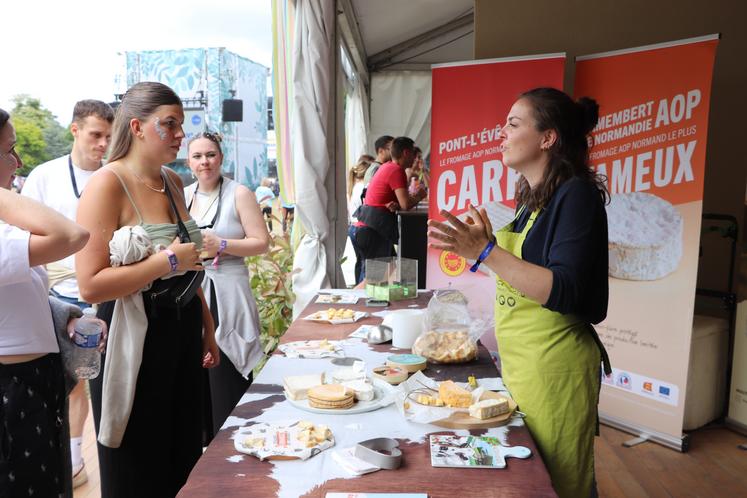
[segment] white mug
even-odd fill
[[[416,339],[423,331],[424,310],[412,309],[404,309],[390,312],[383,319],[382,325],[391,327],[393,331],[392,340],[392,347],[404,349],[411,349]]]

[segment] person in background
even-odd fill
[[[106,358],[102,365],[103,374],[89,382],[94,418],[99,441],[98,450],[102,495],[108,498],[131,497],[174,497],[183,485],[202,452],[202,368],[212,368],[219,360],[212,319],[201,289],[187,302],[161,305],[151,300],[141,308],[131,298],[156,280],[203,269],[199,257],[202,238],[197,224],[190,218],[182,197],[183,185],[177,174],[162,166],[175,160],[183,138],[184,111],[179,96],[168,86],[153,82],[142,82],[134,85],[125,93],[115,115],[109,163],[94,174],[80,199],[77,221],[92,233],[90,241],[75,257],[81,296],[85,302],[99,302],[98,316],[110,324],[115,311],[119,310],[126,327],[120,330],[110,327]],[[109,247],[115,232],[123,227],[140,228],[151,243],[140,259],[128,264],[113,266]],[[180,242],[178,218],[182,220],[191,242]],[[143,337],[142,342],[135,344],[124,340],[128,337]]]
[[[254,193],[246,187],[222,175],[221,169],[223,158],[220,135],[208,132],[195,135],[189,142],[187,163],[197,181],[183,190],[190,214],[203,231],[203,249],[207,258],[205,266],[206,277],[202,285],[216,327],[215,335],[220,351],[220,364],[208,371],[212,426],[207,427],[208,437],[217,433],[252,381],[252,371],[264,354],[260,340],[260,320],[250,285],[250,276],[243,258],[268,252],[270,237]]]
[[[363,203],[355,214],[358,220],[355,224],[357,228],[356,241],[364,259],[394,256],[394,246],[399,239],[396,218],[396,210],[411,210],[426,196],[425,190],[421,188],[413,195],[408,194],[407,185],[406,169],[411,167],[415,159],[415,146],[411,138],[399,137],[392,141],[392,161],[383,164],[369,185]]]
[[[356,241],[355,237],[357,230],[355,223],[358,221],[354,214],[361,205],[364,185],[363,180],[366,172],[374,161],[373,156],[363,154],[358,160],[355,166],[350,169],[348,180],[348,203],[349,223],[348,234],[356,256],[355,270],[355,285],[359,284],[363,279],[365,275],[363,269],[364,260]]]
[[[283,233],[286,234],[292,229],[294,221],[295,204],[286,202],[281,195],[281,210],[283,219],[282,220],[282,225]]]
[[[0,400],[0,495],[9,497],[32,496],[73,496],[68,454],[70,444],[63,422],[66,418],[64,373],[48,297],[46,272],[41,265],[62,259],[83,247],[88,239],[88,232],[52,209],[10,191],[17,170],[23,164],[15,149],[16,134],[7,112],[0,108],[0,316]],[[67,327],[75,327],[74,319]]]
[[[111,129],[115,114],[109,105],[99,100],[82,100],[75,104],[70,131],[74,139],[71,153],[39,165],[28,176],[21,193],[54,209],[71,220],[75,220],[79,199],[90,178],[103,165],[103,159],[111,139]],[[78,382],[69,397],[71,449],[73,480],[74,489],[86,482],[88,478],[81,452],[83,431],[89,408],[89,402],[85,387],[86,382]],[[55,297],[84,309],[91,305],[80,300],[75,272],[74,257],[71,255],[63,260],[46,265],[50,283],[50,293]]]
[[[522,174],[517,185],[517,212],[514,220],[494,233],[486,212],[470,207],[470,219],[466,224],[447,211],[440,211],[449,223],[430,220],[432,248],[448,251],[486,265],[496,273],[495,323],[503,378],[512,396],[526,415],[525,421],[548,468],[554,488],[561,498],[585,498],[596,494],[594,483],[594,436],[599,427],[597,409],[600,385],[600,362],[608,375],[611,371],[606,352],[592,325],[605,320],[608,303],[608,234],[605,204],[609,197],[604,178],[589,167],[587,136],[598,122],[598,104],[587,97],[575,102],[564,92],[551,88],[538,88],[522,94],[512,107],[500,135],[504,164]]]
[[[372,163],[371,167],[367,170],[363,181],[364,185],[364,189],[367,188],[373,177],[378,170],[380,166],[392,160],[391,150],[394,137],[387,135],[379,137],[375,142],[374,145],[376,153],[376,158]],[[365,196],[365,190],[363,195]]]
[[[255,191],[255,196],[258,203],[264,216],[270,232],[271,232],[273,227],[272,220],[272,203],[276,197],[271,187],[272,185],[272,180],[266,177],[262,179],[260,184]]]
[[[415,151],[416,156],[412,166],[406,170],[408,185],[408,194],[413,195],[418,191],[420,186],[422,183],[421,179],[424,172],[424,164],[422,150],[416,146]]]

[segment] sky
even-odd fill
[[[124,74],[124,52],[129,51],[221,47],[269,67],[272,59],[271,0],[180,0],[176,2],[153,0],[129,0],[116,2],[109,0],[74,0],[70,2],[24,0],[3,2],[0,12],[2,23],[0,49],[0,108],[11,111],[13,95],[26,94],[41,100],[42,105],[51,110],[63,126],[69,125],[74,105],[78,100],[92,98],[109,102],[125,89],[116,80],[117,74]]]

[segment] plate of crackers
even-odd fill
[[[391,386],[377,379],[373,379],[370,385],[373,391],[372,399],[361,398],[355,388],[340,384],[323,384],[309,388],[304,399],[293,399],[286,394],[286,399],[297,408],[314,413],[333,414],[343,414],[347,415],[368,412],[387,406],[393,402],[393,391]]]
[[[369,316],[369,313],[345,308],[332,308],[332,307],[326,310],[321,310],[304,317],[305,320],[335,324],[352,323]]]

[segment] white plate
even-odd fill
[[[316,359],[333,357],[343,357],[344,353],[339,341],[333,340],[327,340],[325,348],[321,346],[323,340],[309,340],[305,341],[296,341],[282,344],[277,348],[289,358],[297,358]],[[330,351],[329,347],[333,348]]]
[[[389,405],[394,401],[394,391],[391,385],[377,379],[373,379],[374,399],[370,401],[356,401],[352,407],[347,409],[330,409],[318,408],[310,406],[308,399],[298,400],[293,400],[286,395],[286,399],[294,406],[302,410],[314,413],[345,415],[363,413],[376,410]]]
[[[298,421],[286,421],[271,423],[260,423],[247,427],[240,428],[233,437],[235,449],[242,453],[255,456],[261,460],[270,459],[298,459],[305,460],[334,445],[334,436],[312,447],[307,447],[298,441],[297,437],[299,432]],[[266,445],[258,447],[246,447],[242,444],[245,440],[254,438],[263,439]],[[287,433],[287,444],[280,446],[272,446],[278,437],[277,432]]]
[[[330,320],[321,318],[317,318],[314,313],[303,318],[305,320],[323,323],[340,324],[353,323],[361,319],[369,316],[369,312],[355,311],[353,317],[354,318],[340,319]]]

